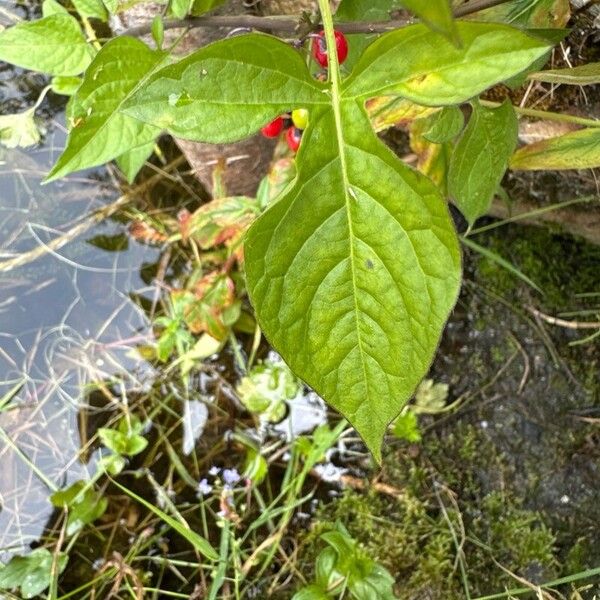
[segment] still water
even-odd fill
[[[62,112],[46,121],[47,135],[40,146],[27,150],[0,148],[0,560],[22,550],[41,535],[53,510],[48,498],[52,490],[87,476],[93,468],[94,453],[87,451],[81,408],[85,409],[92,382],[111,381],[114,389],[126,392],[143,387],[152,374],[150,366],[141,360],[134,348],[151,336],[148,320],[138,303],[139,296],[153,298],[155,290],[141,279],[141,267],[158,259],[158,249],[142,245],[126,236],[126,225],[112,217],[91,225],[90,215],[118,200],[123,194],[105,171],[79,173],[63,181],[43,186],[40,182],[57,157],[66,140]],[[24,75],[17,70],[8,78],[4,64],[0,95],[0,113],[15,112],[15,85],[24,85]]]

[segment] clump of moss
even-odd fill
[[[523,507],[522,500],[494,489],[500,483],[481,479],[478,465],[491,460],[502,470],[501,459],[493,456],[491,445],[471,426],[459,427],[442,441],[433,435],[427,437],[420,455],[414,459],[404,451],[389,453],[384,462],[384,474],[387,482],[400,490],[397,498],[381,495],[374,491],[364,493],[347,489],[335,501],[321,505],[311,528],[302,541],[301,560],[303,573],[309,573],[320,547],[319,536],[339,520],[371,557],[386,567],[395,578],[397,596],[407,600],[465,598],[464,582],[460,574],[455,537],[463,544],[462,558],[471,595],[488,594],[518,585],[499,565],[521,577],[537,583],[553,578],[558,574],[556,537],[540,513]]]

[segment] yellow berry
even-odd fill
[[[306,129],[308,122],[308,118],[309,114],[307,109],[297,109],[292,112],[292,120],[296,128],[304,130]]]

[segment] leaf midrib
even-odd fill
[[[350,256],[350,267],[351,271],[357,342],[365,387],[365,395],[369,401],[368,379],[365,361],[365,354],[362,343],[362,339],[359,322],[358,289],[357,285],[354,250],[354,233],[350,202],[352,200],[349,193],[350,185],[347,166],[346,147],[342,122],[339,66],[335,60],[332,70],[331,104],[333,109],[336,134],[344,193],[345,207],[348,224]]]

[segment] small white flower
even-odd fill
[[[211,492],[213,488],[212,487],[208,482],[206,478],[203,478],[199,483],[197,489],[197,495],[200,496],[205,496],[211,493]]]

